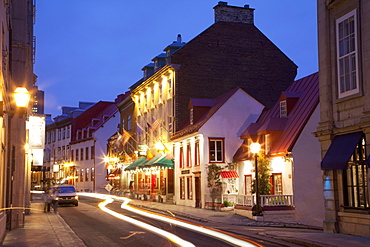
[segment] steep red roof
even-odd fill
[[[259,127],[257,133],[261,133],[263,131],[275,131],[280,130],[282,132],[278,139],[273,142],[270,151],[271,155],[279,153],[290,152],[300,134],[319,102],[319,82],[318,73],[313,74],[298,80],[291,84],[287,90],[283,94],[287,97],[299,97],[292,110],[288,115],[287,118],[280,118],[280,101],[276,102],[274,106],[270,110],[263,112],[256,123],[251,125],[245,130],[241,136],[241,138],[247,138],[252,134],[256,134],[256,127]]]
[[[176,139],[195,132],[199,130],[217,111],[227,100],[239,90],[239,88],[237,88],[221,96],[216,99],[198,99],[197,102],[201,105],[207,104],[209,107],[209,105],[213,100],[213,105],[205,115],[199,119],[200,120],[193,124],[189,124],[189,119],[188,119],[181,125],[183,128],[176,132],[172,138],[171,137],[171,141]],[[193,101],[194,103],[194,98]]]

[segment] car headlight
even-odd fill
[[[75,199],[78,200],[78,195],[77,196],[76,194]]]

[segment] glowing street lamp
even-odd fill
[[[22,109],[23,108],[27,107],[30,99],[30,95],[27,89],[23,87],[17,87],[15,91],[14,92],[14,99],[17,107]],[[3,116],[5,112],[6,113],[11,114],[17,113],[14,111],[6,111],[2,108],[4,108],[4,102],[2,101],[0,101],[0,116]],[[23,112],[20,113],[23,114]]]
[[[258,164],[258,153],[259,155],[261,145],[258,143],[252,143],[250,146],[251,152],[254,154],[255,158],[255,183],[256,199],[255,212],[255,216],[260,216],[261,214],[260,200],[259,189],[259,183]]]

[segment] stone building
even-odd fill
[[[321,113],[320,122],[315,134],[321,143],[321,150],[322,158],[321,167],[323,171],[325,208],[324,230],[328,232],[352,234],[370,237],[370,222],[369,211],[370,207],[369,178],[370,127],[370,13],[370,1],[348,0],[317,0],[318,12],[319,68]]]

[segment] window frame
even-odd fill
[[[359,35],[357,27],[357,9],[353,9],[353,10],[342,16],[336,19],[336,36],[337,56],[336,61],[337,59],[337,80],[338,94],[338,98],[346,97],[354,94],[359,93],[360,88],[359,81],[359,60],[358,55],[359,57],[358,46],[358,35]],[[340,30],[339,26],[343,23],[347,21],[353,17],[354,24],[353,30],[354,42],[354,50],[350,51],[345,54],[341,55],[341,45],[340,41],[345,39],[345,37],[340,37]],[[350,74],[348,77],[349,83],[351,84],[351,73],[355,72],[355,76],[353,79],[355,79],[355,83],[352,83],[355,88],[343,89],[344,91],[342,93],[341,72],[341,61],[346,58],[350,59],[350,58],[354,56],[354,62],[356,63],[355,70],[351,70],[351,68],[347,68],[349,69],[348,73],[343,74]],[[352,63],[348,60],[348,67]],[[349,39],[351,37],[346,37]],[[345,84],[347,82],[342,82]],[[349,44],[350,47],[350,41]],[[346,48],[348,47],[343,47]]]
[[[366,151],[366,143],[365,136],[363,136],[357,145],[348,163],[348,168],[342,171],[343,177],[343,207],[346,209],[352,209],[369,211],[370,207],[370,200],[368,197],[368,178],[367,180],[368,169],[366,160],[367,156]],[[364,200],[364,203],[361,203],[361,200]],[[361,170],[361,172],[358,171]]]
[[[209,163],[225,163],[225,138],[218,137],[210,137],[208,141],[209,145]],[[219,159],[218,155],[216,155],[219,152],[217,146],[217,142],[221,142],[221,159]],[[212,154],[213,152],[211,149],[211,144],[213,141],[216,145],[214,145],[215,149],[214,151],[215,155],[213,155],[217,158],[213,160],[212,158]]]

